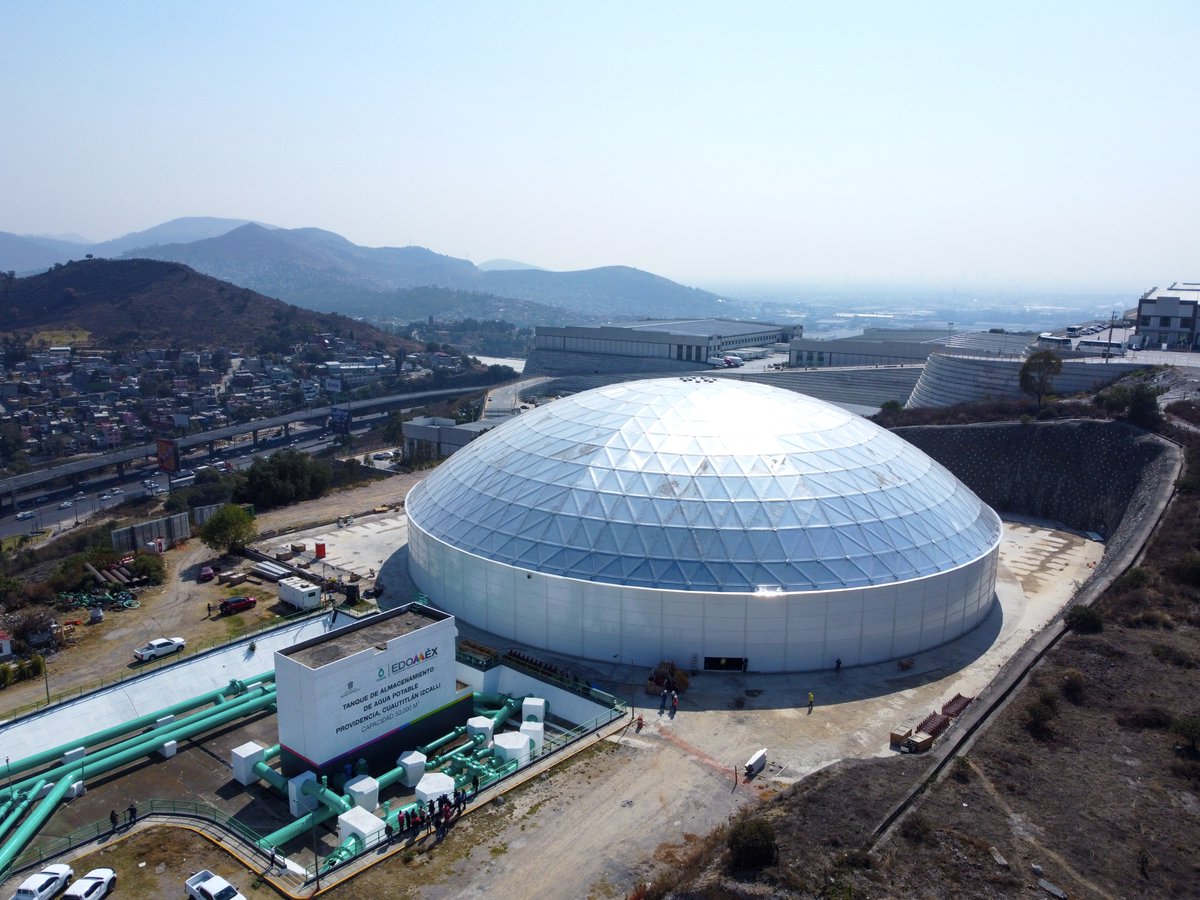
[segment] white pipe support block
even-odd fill
[[[258,781],[259,777],[254,771],[255,765],[261,761],[265,761],[265,748],[257,742],[250,741],[231,750],[231,762],[234,778],[241,785],[248,786]]]

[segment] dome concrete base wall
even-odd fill
[[[983,621],[993,607],[998,545],[973,562],[928,577],[870,587],[817,592],[775,593],[704,593],[629,587],[532,572],[459,550],[425,532],[409,520],[409,566],[414,582],[438,607],[492,634],[533,647],[592,660],[650,665],[668,659],[688,667],[693,657],[745,657],[752,671],[783,672],[828,669],[838,657],[847,666],[868,664],[913,655],[956,639]]]

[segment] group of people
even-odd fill
[[[456,788],[452,796],[442,795],[426,803],[418,799],[414,809],[400,812],[396,819],[401,839],[408,835],[419,838],[424,833],[435,832],[439,841],[445,837],[452,819],[463,814],[469,793],[464,789]],[[388,821],[385,825],[386,842],[390,844],[396,836],[397,829]],[[476,775],[472,782],[473,795],[478,795],[479,779]]]

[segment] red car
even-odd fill
[[[220,603],[219,610],[221,614],[230,614],[250,609],[256,607],[257,599],[254,597],[243,596],[241,597],[232,597],[225,600]]]
[[[206,582],[210,581],[216,576],[211,566],[206,566],[201,567],[197,580],[200,582]]]

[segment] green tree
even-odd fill
[[[1051,350],[1042,350],[1032,353],[1022,366],[1019,373],[1019,385],[1022,392],[1036,397],[1040,409],[1045,396],[1051,393],[1053,379],[1062,372],[1062,359]]]
[[[242,547],[256,537],[256,529],[253,516],[243,508],[235,504],[226,504],[204,523],[200,531],[200,539],[206,546],[223,553]]]
[[[1135,385],[1129,397],[1128,419],[1131,423],[1148,430],[1152,430],[1157,427],[1161,419],[1161,413],[1158,400],[1158,391],[1152,386],[1143,381]]]

